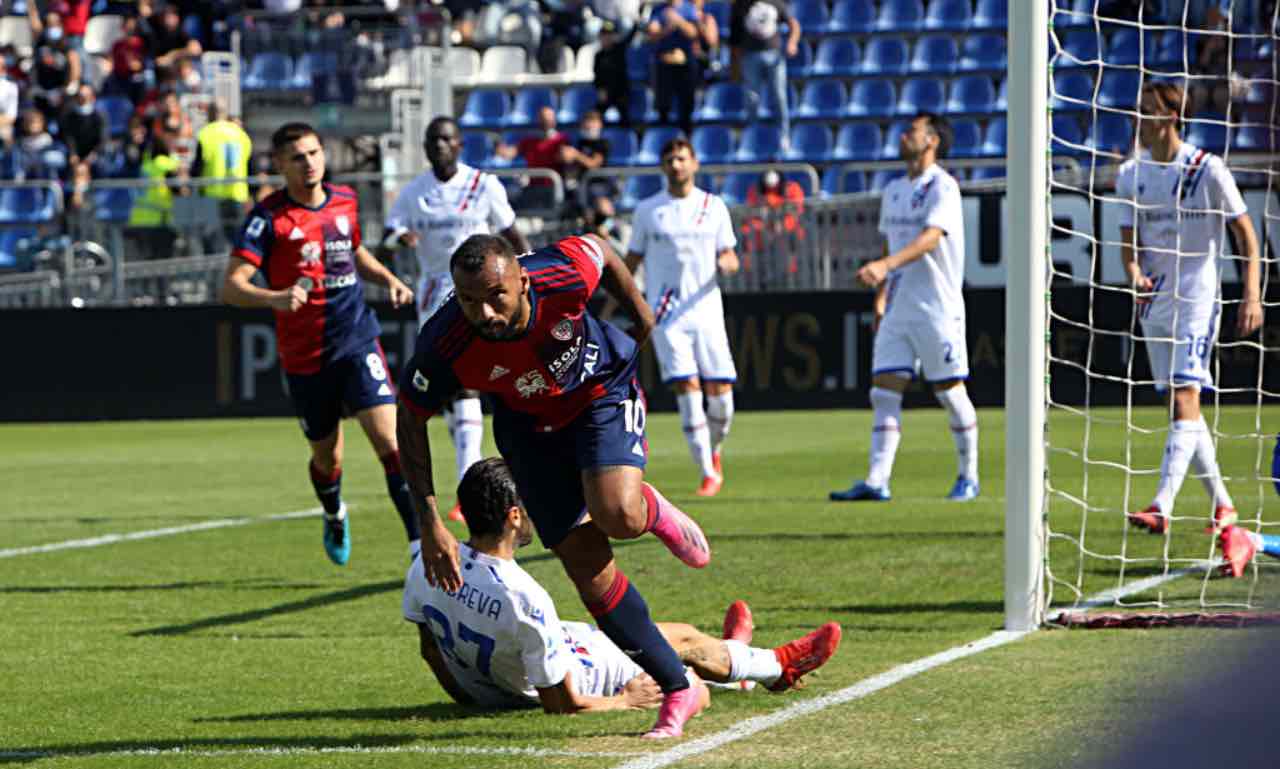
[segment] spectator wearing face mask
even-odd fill
[[[57,180],[65,176],[68,166],[67,150],[62,143],[54,139],[48,131],[45,116],[37,109],[29,108],[21,114],[19,134],[14,145],[16,165],[16,180]]]
[[[500,142],[495,149],[495,155],[506,160],[514,159],[518,155],[522,156],[529,168],[548,168],[564,177],[567,154],[564,149],[571,149],[568,136],[558,130],[554,110],[548,106],[539,109],[538,118],[539,133],[523,138],[515,146]],[[554,188],[551,180],[543,178],[532,178],[520,198],[521,208],[547,209],[555,207]]]
[[[169,69],[174,67],[178,58],[183,56],[198,57],[202,54],[203,50],[199,41],[192,38],[182,29],[181,18],[178,8],[172,4],[166,4],[150,17],[150,33],[146,37],[148,53],[158,66]]]
[[[138,17],[130,15],[124,17],[120,36],[112,46],[110,54],[111,72],[103,87],[103,93],[123,95],[136,104],[142,100],[154,82],[153,74],[146,64],[146,42],[140,31]]]
[[[103,143],[106,133],[106,124],[103,116],[96,108],[96,96],[91,86],[82,83],[76,96],[64,109],[59,121],[62,139],[67,143],[70,154],[70,162],[73,168],[82,163],[92,163],[96,152]]]
[[[28,7],[28,18],[36,41],[33,61],[31,91],[34,104],[48,117],[57,116],[68,94],[75,94],[81,79],[81,58],[68,43],[60,14],[56,12],[47,12],[42,20],[33,2]]]

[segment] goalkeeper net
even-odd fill
[[[1251,532],[1280,535],[1280,508],[1271,461],[1280,425],[1280,295],[1270,287],[1280,246],[1280,106],[1280,37],[1275,0],[1137,0],[1130,2],[1051,0],[1049,15],[1047,122],[1050,154],[1077,158],[1079,174],[1048,174],[1047,349],[1044,562],[1046,614],[1050,622],[1102,611],[1122,623],[1126,616],[1205,617],[1233,611],[1263,617],[1280,606],[1280,563],[1259,552],[1240,578],[1223,578],[1220,539],[1206,530],[1214,515],[1212,454],[1238,514],[1238,524]],[[1230,195],[1195,195],[1205,157],[1160,164],[1138,138],[1140,92],[1151,83],[1172,83],[1187,95],[1178,111],[1180,140],[1221,158],[1246,204],[1261,261],[1260,289],[1266,318],[1259,332],[1237,334],[1250,245],[1231,231]],[[1190,452],[1189,469],[1168,510],[1168,530],[1155,535],[1133,525],[1126,514],[1151,506],[1166,474],[1176,481],[1179,448],[1171,440],[1172,413],[1159,390],[1180,374],[1177,351],[1184,336],[1214,385],[1203,387],[1200,400],[1208,443]],[[1155,285],[1134,286],[1122,262],[1122,227],[1135,229],[1140,263]],[[1217,276],[1218,294],[1188,293],[1189,278],[1206,257]],[[1133,185],[1117,184],[1122,164],[1135,158],[1174,174],[1138,171]],[[1199,250],[1206,222],[1216,222],[1223,253]],[[1172,177],[1165,209],[1150,186]],[[1218,320],[1218,331],[1196,332],[1199,314]],[[1167,328],[1154,320],[1161,308],[1173,308]],[[1164,305],[1143,305],[1152,292],[1167,294]],[[1175,232],[1172,249],[1155,231]],[[1172,351],[1172,364],[1162,367],[1158,359]]]

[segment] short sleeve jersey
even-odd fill
[[[646,297],[659,324],[689,312],[706,313],[722,316],[722,305],[717,278],[717,256],[720,251],[734,247],[737,243],[727,205],[718,196],[695,187],[688,195],[675,199],[665,190],[640,202],[635,211],[629,251],[644,256]]]
[[[277,291],[296,284],[308,291],[308,302],[293,313],[276,311],[276,327],[279,353],[284,371],[291,374],[312,374],[378,337],[380,330],[376,317],[365,301],[363,284],[355,267],[355,253],[361,244],[357,197],[352,189],[343,186],[325,185],[326,200],[316,209],[296,203],[282,189],[263,200],[252,210],[235,239],[232,254],[258,267],[270,288]]]
[[[888,277],[886,322],[911,322],[919,320],[950,320],[965,316],[962,292],[965,258],[962,203],[958,185],[954,177],[934,163],[915,179],[900,177],[890,182],[882,193],[879,229],[887,240],[890,253],[899,251],[918,237],[928,227],[938,227],[943,234],[935,248],[922,257],[891,272]]]
[[[599,245],[588,237],[571,237],[519,258],[530,277],[530,317],[526,330],[515,337],[496,341],[479,336],[464,316],[455,295],[425,322],[417,339],[413,357],[402,373],[400,398],[412,409],[427,416],[440,412],[458,389],[465,388],[495,395],[495,406],[528,416],[536,430],[552,432],[567,425],[632,369],[637,348],[631,337],[587,312],[586,304],[600,281],[604,257]]]
[[[1159,316],[1171,311],[1176,298],[1198,305],[1213,304],[1218,294],[1217,260],[1227,247],[1225,224],[1248,211],[1232,175],[1218,157],[1183,141],[1172,163],[1157,163],[1146,153],[1123,164],[1117,177],[1116,194],[1121,203],[1121,226],[1137,228],[1140,267],[1156,284],[1150,315]]]
[[[447,273],[450,258],[454,250],[471,235],[502,232],[515,224],[515,214],[509,202],[505,189],[496,177],[460,163],[452,177],[443,182],[430,170],[413,179],[400,191],[386,219],[386,229],[394,231],[414,231],[419,237],[416,253],[421,274]]]

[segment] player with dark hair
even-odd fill
[[[363,277],[387,286],[393,306],[412,302],[413,292],[362,245],[357,197],[351,188],[324,183],[325,152],[317,132],[304,122],[281,125],[271,139],[275,165],[285,177],[285,188],[263,199],[250,213],[237,236],[222,288],[222,300],[237,307],[274,309],[278,349],[289,392],[312,452],[308,467],[312,485],[324,509],[324,547],[331,561],[342,566],[349,559],[351,543],[347,508],[341,497],[343,437],[340,421],[344,413],[355,415],[384,468],[388,492],[402,520],[414,554],[420,541],[418,522],[401,472],[395,432],[395,392],[379,342],[380,326],[364,298]],[[260,271],[268,287],[260,288],[250,281]]]
[[[653,624],[644,599],[614,562],[609,538],[631,539],[652,531],[683,562],[698,569],[710,562],[710,548],[698,526],[643,479],[647,455],[644,396],[635,377],[637,349],[654,326],[653,316],[620,259],[605,242],[594,236],[572,237],[518,258],[505,238],[473,234],[450,258],[456,293],[422,326],[413,358],[402,374],[397,431],[406,475],[422,517],[424,569],[428,581],[451,592],[462,586],[457,543],[438,516],[425,420],[439,412],[461,387],[494,395],[494,436],[544,546],[554,551],[603,632],[657,681],[665,697],[652,738],[680,736],[684,722],[702,707],[675,652]],[[601,282],[634,321],[634,339],[587,311],[587,301]]]

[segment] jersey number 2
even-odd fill
[[[471,666],[459,655],[448,619],[443,613],[431,606],[424,604],[423,609],[425,616],[435,628],[435,637],[442,654],[450,658],[465,670]],[[457,637],[461,642],[473,644],[477,647],[474,664],[481,674],[487,677],[490,676],[490,664],[495,645],[495,639],[475,631],[459,621]]]

